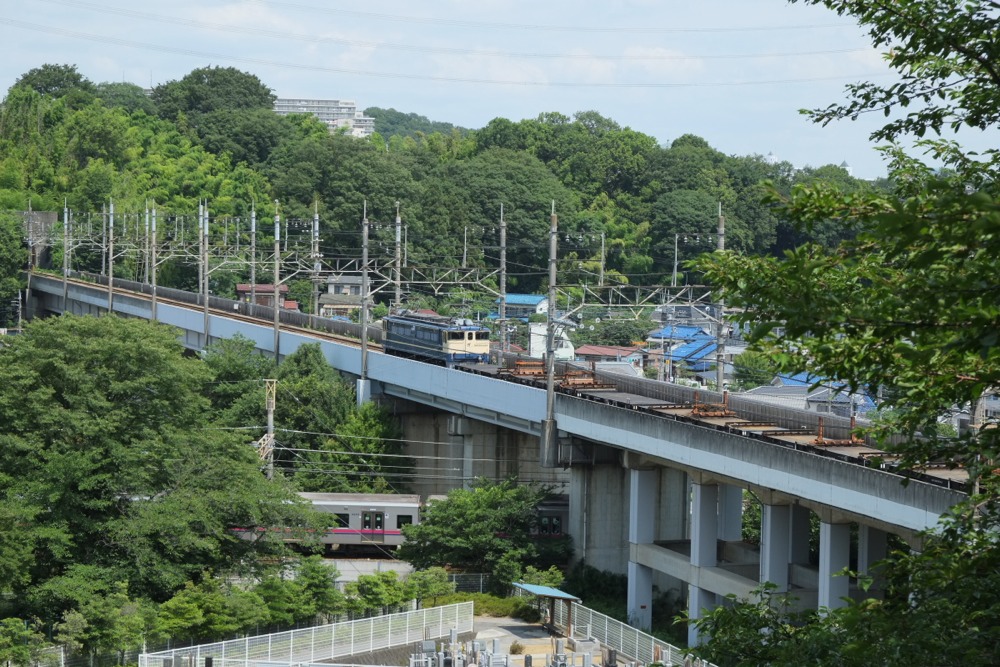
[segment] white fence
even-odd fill
[[[624,659],[641,664],[659,662],[669,666],[686,665],[701,667],[714,667],[711,663],[687,657],[684,650],[667,643],[626,624],[594,611],[579,604],[572,603],[572,638],[577,639],[596,639],[604,648],[616,650],[620,659]],[[566,630],[569,622],[566,604],[555,604],[555,625],[562,630]]]
[[[473,631],[473,602],[457,604],[273,634],[139,655],[139,667],[205,667],[207,658],[211,667],[284,667],[288,665],[330,661],[336,658],[405,645],[423,640],[449,636],[451,629],[460,633]]]

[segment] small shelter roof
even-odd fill
[[[540,585],[521,583],[514,583],[513,586],[533,595],[540,597],[544,597],[574,602],[581,602],[580,598],[552,587]]]

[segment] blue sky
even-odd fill
[[[471,128],[481,127],[497,116],[517,120],[552,111],[568,114],[592,109],[665,144],[685,133],[697,134],[726,154],[772,154],[798,167],[848,163],[859,178],[883,176],[884,166],[867,137],[880,118],[817,127],[797,112],[804,107],[823,107],[842,98],[845,84],[862,80],[890,83],[891,74],[861,28],[852,21],[822,8],[776,0],[625,0],[618,2],[583,0],[433,0],[424,3],[378,0],[350,3],[319,0],[0,0],[0,90],[5,92],[21,74],[44,63],[73,64],[92,81],[126,81],[148,86],[180,78],[198,66],[232,66],[255,74],[280,97],[352,99],[361,107],[390,107]]]

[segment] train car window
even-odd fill
[[[413,524],[413,515],[398,515],[396,519],[396,529],[400,529],[404,526]]]
[[[349,527],[349,514],[345,513],[338,513],[334,516],[336,517],[336,527],[345,528]]]
[[[371,530],[372,526],[372,512],[362,512],[362,530]]]
[[[376,512],[374,515],[374,524],[375,530],[379,531],[384,530],[384,513],[380,512]]]
[[[562,535],[561,524],[561,519],[558,517],[552,517],[551,533],[554,535]]]
[[[550,534],[550,527],[549,523],[550,523],[549,517],[541,517],[540,522],[540,533],[545,535]]]

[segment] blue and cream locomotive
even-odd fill
[[[460,363],[485,363],[489,361],[490,347],[490,330],[467,319],[454,319],[441,316],[410,313],[386,316],[382,321],[383,331],[383,349],[390,354],[435,362],[448,366]]]

